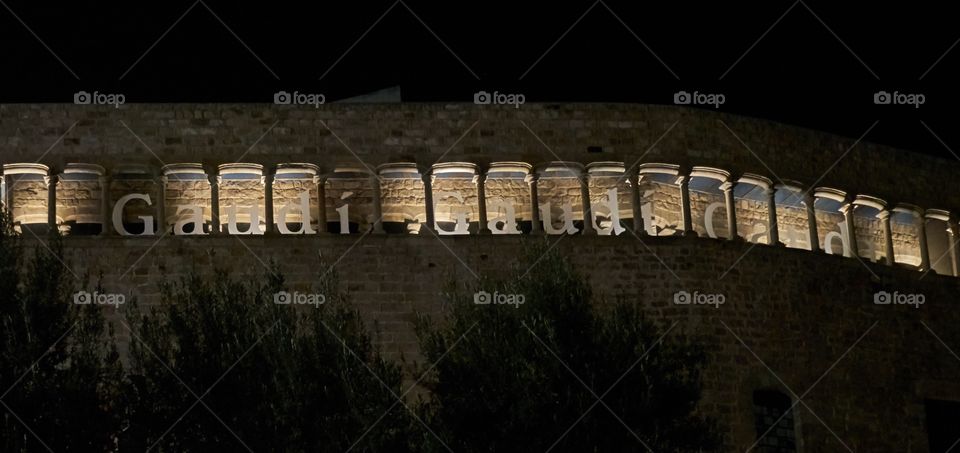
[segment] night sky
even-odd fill
[[[858,138],[878,119],[880,123],[863,139],[954,159],[952,148],[960,149],[960,129],[954,127],[952,109],[960,99],[953,85],[960,74],[960,30],[949,2],[889,4],[812,1],[775,1],[754,5],[721,3],[584,1],[566,2],[446,2],[402,1],[324,2],[308,5],[283,1],[250,3],[205,1],[71,3],[53,7],[44,2],[0,0],[0,102],[72,102],[74,91],[123,93],[129,102],[270,102],[276,90],[324,93],[328,102],[399,84],[405,102],[443,101],[472,102],[475,90],[523,93],[528,102],[584,102],[597,101],[672,104],[676,90],[722,93],[727,99],[721,111],[768,119]],[[875,91],[924,94],[924,105],[874,105]]]

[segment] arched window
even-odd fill
[[[952,246],[951,215],[948,211],[939,209],[928,209],[925,211],[926,223],[926,233],[931,269],[939,275],[955,275],[955,259],[954,255],[956,251]]]
[[[103,207],[102,199],[104,192],[104,168],[97,165],[72,163],[65,166],[57,196],[57,214],[61,232],[72,235],[95,235],[100,234],[104,217],[101,211]]]
[[[789,453],[796,452],[796,441],[794,411],[789,397],[776,390],[756,390],[753,395],[753,403],[755,424],[757,440],[755,451],[759,453]]]
[[[433,181],[432,188],[436,232],[440,235],[465,235],[477,232],[479,216],[478,211],[477,168],[475,164],[463,162],[447,162],[435,164],[432,170]]]
[[[323,204],[327,214],[328,231],[337,234],[344,234],[363,233],[371,231],[376,220],[373,209],[374,197],[374,184],[371,180],[375,175],[371,170],[364,166],[358,165],[341,165],[336,167],[334,171],[328,178],[326,182],[325,199]]]
[[[852,256],[852,248],[850,244],[849,232],[842,209],[845,205],[846,193],[837,189],[825,188],[818,188],[815,192],[815,198],[814,209],[820,248],[829,254],[845,256]]]
[[[859,256],[866,260],[874,262],[883,262],[886,256],[885,219],[881,219],[881,213],[886,209],[886,203],[878,198],[865,195],[858,195],[854,200],[853,215],[855,236],[858,244],[857,248]]]
[[[380,179],[383,226],[385,232],[395,234],[419,234],[421,226],[426,222],[424,185],[420,172],[415,163],[388,163],[377,168]]]
[[[733,192],[738,236],[752,243],[770,244],[769,216],[769,196],[768,192],[772,186],[771,181],[763,176],[751,174],[745,174],[738,178]]]
[[[219,213],[220,231],[224,231],[230,234],[262,234],[265,230],[265,195],[262,165],[249,163],[234,163],[219,165]]]
[[[488,225],[493,234],[519,234],[523,232],[530,232],[532,228],[532,217],[530,197],[530,190],[527,178],[531,171],[531,165],[520,162],[493,162],[487,172],[485,190]]]
[[[3,171],[5,180],[5,196],[15,230],[22,231],[26,228],[38,235],[45,233],[48,229],[48,179],[49,169],[46,165],[40,164],[23,163],[21,164],[5,164]]]
[[[624,171],[624,165],[620,162],[597,162],[587,165],[587,169],[591,208],[591,212],[594,219],[594,229],[601,235],[617,235],[627,230],[627,226],[632,225],[633,213],[630,196],[631,190],[628,179]]]
[[[922,257],[920,249],[920,229],[925,227],[925,222],[919,207],[912,205],[900,203],[892,210],[891,223],[895,262],[918,268],[922,265]]]
[[[804,199],[806,194],[801,183],[785,181],[785,184],[776,185],[775,203],[778,228],[780,240],[787,247],[808,250],[812,249],[808,220]]]
[[[584,175],[584,170],[582,165],[572,162],[558,162],[550,163],[539,170],[538,191],[538,199],[544,230],[547,234],[572,234],[583,231],[582,193],[580,180]]]
[[[211,231],[210,224],[211,220],[212,194],[210,180],[200,163],[184,163],[182,164],[170,164],[163,167],[163,172],[165,179],[165,191],[166,221],[164,228],[182,223],[183,232],[187,234],[205,234]],[[193,231],[201,219],[202,223],[201,228],[206,225],[206,231]],[[198,214],[199,219],[193,219]],[[194,223],[190,220],[199,220]],[[199,213],[193,211],[199,209]],[[179,230],[174,232],[179,234]]]
[[[694,230],[700,237],[721,238],[730,238],[730,232],[728,226],[726,203],[722,186],[729,181],[729,173],[723,170],[705,167],[694,167],[690,175],[689,187],[690,195],[690,205]]]
[[[278,230],[282,233],[302,232],[306,234],[313,231],[314,220],[318,218],[318,192],[317,187],[319,170],[317,166],[309,163],[285,163],[277,166],[274,178],[272,182],[273,218]],[[283,229],[279,226],[283,223]]]
[[[679,172],[678,166],[669,164],[645,163],[639,166],[639,185],[641,197],[641,207],[640,211],[643,218],[643,224],[647,234],[653,236],[667,236],[677,234],[681,231],[683,226],[680,188],[677,183]]]

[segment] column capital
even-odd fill
[[[725,192],[727,192],[731,191],[735,188],[737,184],[735,181],[729,180],[720,184],[719,188]]]
[[[878,219],[883,220],[887,220],[891,218],[892,213],[893,212],[888,209],[883,209],[878,212],[877,217]]]

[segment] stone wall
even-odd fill
[[[72,162],[92,162],[109,168],[122,163],[157,165],[200,161],[211,165],[234,162],[238,159],[261,163],[310,162],[329,167],[343,162],[356,166],[358,158],[370,167],[389,162],[412,160],[427,166],[439,160],[472,162],[519,161],[538,163],[559,160],[587,163],[600,160],[658,162],[719,167],[734,173],[753,172],[775,180],[779,177],[873,195],[891,202],[907,201],[925,208],[960,209],[960,191],[950,189],[960,164],[869,143],[869,136],[854,147],[855,140],[756,119],[682,107],[627,104],[525,104],[521,109],[467,104],[408,104],[390,105],[326,104],[317,109],[265,104],[125,104],[119,108],[54,104],[7,104],[0,106],[0,158],[5,162],[37,162],[57,166]],[[587,153],[587,147],[600,147],[601,153]],[[72,126],[60,144],[46,152]],[[750,147],[745,148],[724,124]],[[267,129],[271,131],[251,147]]]
[[[844,451],[830,429],[855,451],[926,451],[923,398],[960,400],[960,363],[943,345],[960,346],[956,303],[960,280],[929,274],[922,280],[916,272],[807,251],[692,237],[650,237],[641,242],[620,237],[572,237],[555,244],[590,281],[596,292],[608,300],[619,299],[639,303],[657,323],[677,323],[672,335],[702,343],[708,355],[702,411],[717,418],[728,437],[729,451],[743,451],[755,440],[752,394],[755,389],[788,387],[798,394],[817,384],[803,400],[817,415],[798,405],[798,432],[805,452]],[[174,279],[191,272],[210,273],[213,266],[222,266],[239,278],[266,273],[262,262],[278,261],[292,289],[309,290],[317,275],[335,262],[342,284],[370,324],[380,329],[379,343],[393,360],[403,356],[407,364],[421,359],[411,324],[418,312],[442,317],[444,286],[452,280],[471,285],[476,275],[506,276],[526,243],[545,238],[504,236],[435,238],[431,235],[367,236],[361,239],[335,236],[243,237],[244,247],[233,237],[166,237],[154,245],[156,238],[66,238],[67,262],[79,276],[103,274],[105,289],[131,295],[148,305],[157,301],[157,282],[162,278]],[[677,291],[722,293],[727,301],[720,307],[673,304],[673,296]],[[924,294],[927,302],[919,307],[874,304],[875,291]]]

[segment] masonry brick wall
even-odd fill
[[[818,416],[798,405],[797,416],[805,453],[844,450],[818,417],[855,451],[925,451],[923,398],[960,399],[960,364],[945,347],[960,345],[956,304],[960,280],[930,274],[920,280],[917,272],[800,250],[702,238],[650,237],[641,242],[620,237],[572,237],[555,245],[590,281],[596,293],[604,298],[638,303],[654,320],[665,327],[676,321],[674,335],[701,343],[709,356],[701,411],[717,418],[728,437],[729,451],[742,451],[754,441],[752,392],[759,388],[783,388],[777,377],[799,395],[816,382],[817,386],[802,399]],[[158,300],[157,283],[163,278],[175,279],[192,272],[208,274],[218,265],[239,278],[265,274],[262,262],[278,261],[292,289],[309,290],[318,275],[334,262],[343,287],[350,292],[351,302],[380,332],[378,342],[392,359],[405,358],[407,366],[421,360],[411,323],[419,312],[443,318],[445,285],[453,280],[468,285],[475,281],[474,274],[509,277],[527,242],[553,239],[507,236],[438,238],[431,236],[367,236],[357,243],[355,238],[332,236],[244,237],[248,250],[231,237],[166,237],[157,243],[151,238],[67,238],[67,262],[79,276],[103,273],[105,289],[132,295],[148,306]],[[683,290],[725,294],[727,303],[719,307],[674,305],[673,293]],[[925,294],[926,303],[919,307],[874,304],[875,291]],[[839,359],[837,365],[817,383],[818,379]]]
[[[108,167],[122,163],[152,164],[200,161],[213,164],[235,162],[238,158],[259,163],[311,162],[330,167],[341,161],[356,165],[358,157],[371,166],[393,161],[415,160],[428,165],[438,160],[475,162],[510,161],[546,162],[560,159],[583,163],[601,160],[664,162],[717,167],[732,171],[787,178],[870,194],[889,201],[906,201],[925,207],[960,208],[960,192],[949,189],[960,164],[861,141],[854,148],[854,139],[743,117],[682,107],[627,104],[526,104],[520,108],[463,104],[410,104],[388,105],[328,104],[317,109],[261,104],[128,104],[119,107],[52,104],[7,104],[0,106],[0,154],[5,162],[36,162],[57,166],[70,162],[92,162]],[[73,124],[63,143],[44,153]],[[749,150],[719,122],[725,123],[749,146]],[[601,154],[585,152],[588,146],[602,146]],[[277,123],[256,146],[250,147],[272,124]],[[469,134],[462,135],[478,119],[478,124]],[[151,155],[137,137],[144,141],[157,157]],[[120,124],[121,119],[136,136]]]

